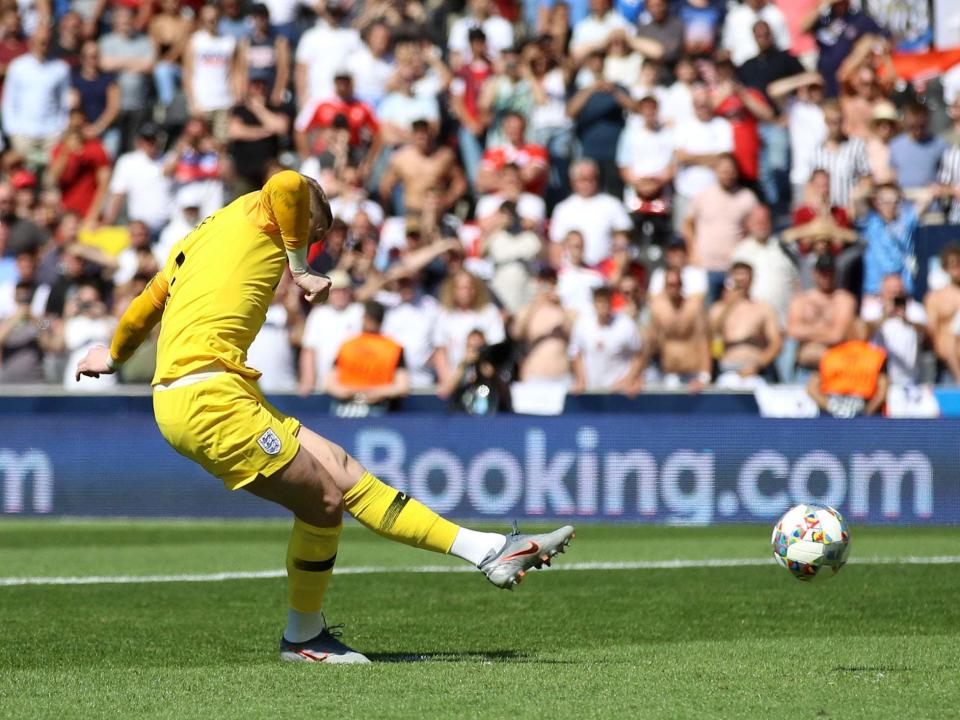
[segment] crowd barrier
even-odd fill
[[[703,524],[728,521],[769,522],[790,505],[802,501],[826,503],[842,509],[855,523],[960,524],[960,482],[957,467],[960,420],[829,419],[779,420],[744,414],[668,414],[578,413],[554,417],[498,416],[484,419],[424,412],[361,420],[337,419],[290,398],[302,422],[346,447],[375,474],[449,516],[495,520],[547,518],[611,521]],[[167,446],[156,428],[147,397],[117,398],[66,399],[71,409],[58,408],[51,397],[24,414],[0,398],[0,504],[7,515],[255,517],[283,516],[284,512],[243,492],[231,492]]]

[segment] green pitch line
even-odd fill
[[[326,608],[330,622],[346,622],[345,639],[380,662],[363,668],[290,667],[276,660],[276,644],[284,622],[285,591],[283,578],[224,582],[0,588],[0,718],[256,718],[261,717],[418,718],[941,718],[960,706],[960,635],[960,565],[896,566],[851,565],[823,585],[804,585],[773,565],[610,572],[533,573],[516,592],[497,591],[478,574],[376,574],[334,578]],[[148,574],[279,567],[287,535],[284,523],[48,523],[0,522],[0,575]],[[757,525],[703,528],[607,527],[585,525],[565,559],[571,562],[660,560],[703,557],[758,557],[767,553],[769,529]],[[853,528],[854,556],[955,555],[960,544],[960,529]],[[344,566],[439,564],[444,558],[398,547],[352,526],[345,534],[340,559]]]

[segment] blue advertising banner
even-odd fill
[[[589,520],[703,524],[728,521],[771,521],[792,504],[805,501],[834,505],[856,522],[960,524],[960,476],[957,471],[960,422],[952,420],[774,420],[741,415],[570,415],[552,418],[502,416],[485,419],[438,415],[397,416],[380,419],[344,420],[317,414],[301,414],[301,421],[347,448],[376,475],[443,513],[460,518],[569,518]],[[247,517],[285,515],[283,511],[240,491],[232,493],[168,447],[147,412],[130,410],[107,414],[99,407],[92,413],[0,414],[0,509],[10,515]]]

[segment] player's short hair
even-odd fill
[[[333,222],[333,216],[330,204],[322,187],[319,182],[312,178],[304,176],[306,182],[310,189],[310,211],[312,217],[319,217],[323,219],[323,233],[329,232]]]

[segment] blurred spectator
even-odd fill
[[[948,145],[955,146],[960,145],[960,95],[948,106],[947,112],[952,124],[941,136]]]
[[[451,85],[451,109],[460,125],[458,136],[460,151],[468,181],[474,185],[483,152],[484,136],[486,127],[480,105],[480,95],[484,84],[493,74],[493,66],[489,59],[486,37],[483,30],[477,27],[469,29],[468,38],[470,50],[469,61],[463,62]]]
[[[570,49],[574,60],[582,60],[595,51],[605,49],[610,35],[617,32],[633,34],[635,29],[620,13],[613,9],[611,0],[589,0],[589,15],[575,22],[573,26],[573,32],[570,42]]]
[[[682,21],[676,16],[670,13],[667,0],[647,0],[645,4],[645,12],[640,16],[636,36],[650,39],[659,42],[663,49],[662,60],[668,65],[674,65],[679,59],[683,50],[683,39],[684,29]]]
[[[492,145],[489,136],[476,181],[477,190],[481,192],[494,192],[498,190],[498,173],[506,164],[513,164],[519,167],[525,190],[535,194],[541,194],[545,185],[549,164],[549,155],[544,147],[525,141],[526,123],[524,116],[514,112],[506,112],[502,119],[503,141],[500,145]]]
[[[830,175],[826,169],[817,169],[812,172],[810,179],[801,193],[793,218],[794,225],[802,225],[809,222],[815,218],[828,218],[841,227],[847,228],[852,226],[851,217],[846,208],[832,204]]]
[[[399,68],[393,82],[393,90],[388,93],[377,108],[377,116],[381,126],[383,144],[389,147],[394,147],[410,141],[414,122],[424,120],[430,125],[434,133],[439,131],[440,109],[436,98],[418,95],[414,91],[415,72],[407,65]]]
[[[729,59],[722,57],[715,62],[716,81],[713,91],[714,114],[728,120],[733,132],[733,155],[737,163],[741,180],[755,186],[760,174],[760,124],[771,124],[775,118],[774,112],[760,92],[742,85],[737,81],[733,64]],[[777,158],[777,165],[785,165],[787,161]],[[778,150],[782,154],[786,153],[786,143]]]
[[[47,233],[29,219],[18,217],[15,212],[14,195],[14,188],[10,183],[4,182],[0,184],[0,222],[9,232],[9,236],[5,244],[5,256],[13,256],[24,250],[31,250],[36,251],[47,241]]]
[[[150,92],[150,80],[156,60],[156,51],[150,38],[134,29],[133,12],[129,7],[118,5],[112,11],[113,32],[102,36],[99,41],[101,67],[104,72],[116,73],[120,92],[120,110],[116,121],[120,130],[120,150],[125,151],[129,149],[140,128],[150,115],[148,99]]]
[[[850,418],[861,415],[874,415],[883,408],[889,386],[889,380],[885,371],[887,356],[885,351],[867,341],[865,324],[859,322],[851,329],[850,339],[824,352],[817,372],[813,373],[807,384],[807,392],[821,410],[837,418]]]
[[[48,322],[36,316],[31,307],[34,286],[27,282],[17,282],[14,299],[15,304],[13,314],[0,320],[0,384],[38,383],[43,381],[43,353],[52,349]]]
[[[739,65],[737,76],[744,85],[760,92],[769,98],[769,87],[772,83],[804,73],[804,68],[797,58],[788,51],[789,45],[782,44],[780,35],[775,37],[775,31],[768,21],[761,19],[754,22],[750,27],[750,38],[755,49],[745,61],[737,63],[737,54],[733,48],[728,48],[735,64]],[[767,0],[747,0],[739,7],[748,9],[750,5],[764,4]],[[763,10],[768,11],[776,6],[765,4]]]
[[[666,271],[673,270],[680,272],[683,292],[686,297],[698,296],[702,302],[708,291],[708,274],[702,267],[691,265],[689,261],[689,254],[686,242],[682,237],[674,236],[666,246],[664,250],[664,258],[665,266],[656,268],[651,275],[648,290],[650,297],[663,293]]]
[[[411,142],[402,146],[391,155],[388,167],[381,180],[380,195],[385,201],[392,201],[394,214],[423,212],[429,190],[437,187],[440,191],[440,210],[448,210],[467,190],[466,181],[453,151],[447,146],[438,146],[428,121],[418,120],[413,123]]]
[[[141,221],[132,221],[128,226],[130,239],[129,244],[116,258],[116,269],[111,280],[118,286],[124,285],[138,276],[150,278],[165,264],[166,258],[161,261],[156,258],[151,249],[149,228]]]
[[[239,41],[247,39],[250,35],[253,23],[245,16],[240,0],[221,0],[220,5],[222,12],[216,27],[220,35],[233,37]]]
[[[773,380],[772,364],[782,349],[783,344],[778,316],[773,307],[766,302],[751,298],[752,268],[746,262],[735,262],[730,269],[722,298],[710,308],[709,317],[712,335],[718,342],[718,363],[719,375],[716,382],[718,387],[736,389],[752,389],[765,384],[767,379]]]
[[[542,230],[547,215],[544,200],[538,196],[523,190],[523,181],[519,167],[512,163],[507,163],[499,172],[499,187],[497,191],[480,197],[475,208],[475,217],[483,230],[490,224],[497,222],[496,215],[503,203],[513,202],[523,228],[537,232]]]
[[[379,227],[384,221],[384,212],[381,206],[369,197],[363,186],[363,178],[360,169],[354,165],[348,165],[343,169],[342,180],[339,194],[330,200],[333,216],[349,224],[353,223],[359,213],[365,214],[372,226]]]
[[[537,281],[535,294],[529,304],[515,312],[511,327],[511,334],[515,342],[520,344],[522,356],[520,360],[518,377],[519,381],[542,380],[570,380],[571,374],[569,347],[576,313],[563,307],[557,292],[557,272],[546,266],[540,272]]]
[[[684,25],[684,46],[687,54],[698,57],[710,55],[715,49],[723,18],[723,8],[721,3],[710,0],[679,0],[676,11]]]
[[[896,385],[915,385],[919,378],[918,355],[926,335],[927,320],[923,305],[909,296],[900,274],[889,274],[884,277],[878,295],[863,299],[860,316],[867,324],[871,342],[887,352],[887,370],[891,384]]]
[[[848,138],[843,131],[842,113],[838,104],[834,100],[823,104],[824,121],[827,129],[827,137],[814,153],[812,165],[814,169],[824,169],[829,173],[830,185],[830,204],[847,209],[851,208],[858,193],[864,192],[870,185],[870,168],[867,157],[865,143],[860,138]]]
[[[791,298],[799,291],[799,274],[794,261],[784,248],[779,238],[772,234],[772,223],[769,209],[763,205],[756,205],[746,218],[745,227],[748,236],[735,246],[732,257],[734,263],[740,262],[750,266],[752,273],[749,298],[771,305],[776,312],[781,326],[785,324]]]
[[[30,250],[23,250],[14,257],[0,257],[0,319],[12,315],[16,310],[17,287],[22,283],[30,286],[32,308],[35,314],[42,315],[45,307],[48,288],[35,289],[39,282],[37,270],[38,266],[38,259],[36,251]],[[0,253],[4,249],[9,233],[4,229],[0,229]]]
[[[287,38],[273,30],[270,23],[270,15],[267,6],[261,3],[256,3],[251,7],[250,14],[251,23],[249,34],[242,39],[240,47],[240,68],[246,68],[246,83],[261,82],[264,86],[268,104],[278,107],[285,103],[291,75],[290,45]]]
[[[945,204],[946,212],[946,222],[953,225],[960,224],[960,145],[951,145],[945,152],[942,159],[940,172],[938,179],[939,186],[936,192]]]
[[[715,184],[716,178],[713,168],[716,161],[722,154],[732,152],[734,148],[733,128],[725,118],[715,117],[708,92],[699,87],[693,92],[692,99],[695,116],[691,119],[678,123],[675,130],[676,148],[674,156],[678,167],[674,183],[675,190],[674,225],[679,230],[687,216],[687,206],[697,194]]]
[[[75,294],[65,305],[62,338],[62,345],[67,354],[63,383],[66,390],[73,391],[107,391],[118,383],[115,375],[103,375],[97,380],[82,377],[78,383],[75,376],[75,369],[78,362],[95,345],[109,345],[117,321],[108,314],[100,292],[94,284],[80,284]]]
[[[892,103],[885,101],[880,101],[872,109],[870,124],[870,133],[866,140],[866,151],[872,177],[873,183],[884,183],[894,181],[897,176],[891,165],[890,144],[899,129],[899,116],[895,107]]]
[[[159,11],[154,14],[148,26],[148,34],[155,48],[156,62],[153,67],[153,76],[157,98],[161,105],[166,108],[174,101],[182,80],[182,63],[184,59],[184,52],[190,40],[193,27],[193,23],[183,13],[180,0],[162,0],[159,5]]]
[[[100,50],[98,44],[91,39],[83,43],[80,50],[79,65],[71,71],[70,108],[81,110],[85,122],[84,133],[88,138],[100,138],[106,150],[112,159],[119,154],[120,138],[119,130],[114,126],[120,110],[120,90],[115,74],[100,71]]]
[[[726,154],[720,156],[714,163],[716,182],[698,193],[689,205],[684,223],[684,234],[694,262],[708,271],[710,285],[707,296],[712,300],[719,297],[725,274],[730,265],[734,248],[744,237],[746,219],[758,202],[754,194],[739,184],[737,165],[732,155]]]
[[[126,207],[126,217],[130,220],[142,220],[150,229],[152,234],[159,234],[170,218],[172,202],[172,183],[164,168],[164,159],[160,156],[159,129],[155,124],[147,122],[140,126],[135,150],[121,156],[116,163],[110,184],[111,197],[103,221],[107,226],[117,222],[122,207]]]
[[[170,220],[160,233],[157,241],[153,248],[153,253],[160,267],[164,266],[174,244],[187,235],[201,221],[200,210],[203,199],[195,189],[187,187],[177,192],[173,200],[174,208]]]
[[[167,155],[163,162],[163,170],[165,175],[173,180],[174,193],[184,190],[196,192],[201,201],[200,212],[204,217],[220,209],[225,203],[225,192],[226,162],[219,141],[210,134],[210,129],[205,119],[201,117],[193,117],[188,121],[174,147]]]
[[[441,307],[436,323],[433,343],[435,348],[434,361],[439,385],[449,391],[454,370],[463,359],[466,351],[468,334],[475,329],[481,331],[486,342],[491,345],[502,342],[506,337],[504,325],[500,312],[489,300],[489,294],[483,281],[466,271],[462,270],[448,277],[441,288],[439,296]]]
[[[558,273],[558,283],[557,290],[561,303],[564,307],[578,312],[589,311],[592,306],[593,291],[605,284],[605,279],[599,271],[587,265],[584,258],[585,248],[584,234],[578,230],[570,230],[563,239],[563,254]]]
[[[334,366],[327,376],[325,390],[342,405],[362,406],[361,415],[378,415],[387,411],[392,402],[409,394],[410,381],[404,358],[403,347],[381,333],[384,316],[384,306],[374,301],[369,301],[364,306],[361,334],[346,341],[339,349]],[[345,408],[334,406],[334,413],[348,416],[352,414]]]
[[[925,308],[927,319],[927,332],[942,368],[938,375],[938,382],[951,381],[956,384],[960,384],[960,354],[955,336],[954,321],[960,311],[960,245],[953,242],[946,245],[940,253],[941,264],[949,279],[949,283],[943,287],[929,292],[925,299]]]
[[[904,191],[927,190],[937,182],[943,156],[948,147],[945,141],[929,132],[929,111],[925,105],[914,103],[905,107],[903,119],[904,132],[896,136],[890,143],[890,165],[896,176],[896,181]]]
[[[486,255],[493,266],[493,275],[490,281],[490,288],[508,313],[515,313],[531,299],[533,289],[531,269],[533,263],[540,254],[542,245],[540,239],[535,233],[524,229],[515,205],[510,201],[503,203],[495,215],[495,220],[490,223],[483,239]]]
[[[363,33],[363,46],[348,57],[345,61],[354,78],[356,92],[359,98],[376,108],[385,95],[388,83],[396,71],[396,65],[390,53],[391,35],[390,27],[383,21],[374,21],[366,27]]]
[[[262,78],[250,79],[243,103],[233,107],[226,134],[230,142],[229,153],[235,174],[234,187],[235,194],[242,194],[259,189],[265,183],[267,167],[279,154],[282,140],[289,131],[290,119],[280,106],[272,103],[267,96],[268,86]]]
[[[739,4],[733,5],[726,14],[723,27],[722,46],[729,53],[734,64],[739,67],[749,60],[756,57],[761,51],[755,35],[756,24],[763,21],[767,27],[767,32],[771,33],[777,47],[782,51],[788,50],[791,44],[785,16],[777,6],[767,0],[742,0]]]
[[[353,88],[353,79],[348,70],[343,69],[335,71],[334,82],[335,95],[307,105],[297,117],[295,125],[295,142],[300,158],[309,157],[311,145],[310,135],[319,130],[319,135],[312,144],[314,151],[322,152],[329,136],[322,131],[334,127],[346,127],[349,131],[349,141],[352,153],[360,154],[367,149],[374,155],[378,152],[378,136],[380,127],[373,109],[355,96]]]
[[[791,165],[789,175],[794,204],[802,200],[803,189],[813,173],[817,149],[827,137],[827,132],[822,105],[823,99],[823,79],[818,73],[801,73],[772,82],[767,89],[768,96],[783,109],[787,119],[787,128],[790,139],[790,157]]]
[[[509,412],[511,408],[511,398],[510,389],[503,377],[499,366],[503,364],[507,343],[487,345],[483,332],[475,329],[468,334],[466,342],[466,351],[463,358],[451,375],[448,387],[441,387],[440,392],[442,396],[450,395],[452,408],[471,415],[486,416],[493,415],[499,412]]]
[[[503,147],[520,153],[528,141],[526,134],[526,121],[532,111],[534,103],[534,85],[529,69],[523,65],[518,48],[506,48],[495,64],[495,75],[484,83],[480,97],[480,105],[487,130],[486,145],[487,151]],[[522,167],[527,163],[513,160]]]
[[[814,272],[816,287],[794,296],[790,305],[787,323],[787,335],[797,343],[797,366],[808,373],[818,369],[821,358],[826,350],[843,342],[847,337],[856,318],[856,299],[852,294],[836,286],[836,263],[831,255],[824,254],[817,259]]]
[[[28,52],[29,46],[23,35],[19,13],[16,7],[8,7],[0,12],[0,91],[11,61]]]
[[[632,231],[633,224],[622,202],[615,196],[599,191],[600,180],[598,166],[593,160],[583,159],[572,166],[570,176],[574,193],[556,206],[552,215],[550,227],[550,239],[554,244],[552,254],[556,264],[561,254],[557,252],[571,231],[579,232],[584,242],[583,259],[586,265],[596,265],[611,255],[612,237],[615,233],[627,233]]]
[[[28,164],[35,169],[44,168],[49,161],[51,149],[67,125],[69,78],[69,68],[65,61],[48,57],[52,35],[45,29],[39,29],[30,39],[30,52],[13,59],[7,70],[2,101],[2,126],[14,149],[25,157]]]
[[[870,59],[878,43],[885,47],[885,41],[871,36],[866,36],[859,41],[855,50],[844,62],[837,74],[837,78],[841,83],[840,106],[843,114],[844,132],[849,136],[864,139],[868,136],[871,111],[876,105],[890,95],[896,76],[892,64],[887,70],[885,81],[882,81]]]
[[[295,86],[297,103],[301,108],[312,101],[321,100],[334,94],[333,77],[338,67],[336,63],[361,50],[363,45],[359,33],[348,25],[347,18],[349,9],[345,0],[330,0],[323,5],[315,26],[303,34],[296,46]],[[271,16],[276,14],[271,10]]]
[[[471,30],[479,29],[483,32],[491,58],[497,58],[502,51],[512,46],[514,42],[513,29],[509,21],[495,13],[497,8],[493,0],[469,0],[467,4],[467,13],[452,23],[447,42],[450,64],[455,73],[475,59],[474,48],[470,40]]]
[[[295,350],[300,348],[304,336],[305,320],[301,302],[302,292],[293,284],[289,273],[284,271],[266,315],[264,324],[248,350],[247,364],[263,373],[257,382],[261,390],[266,393],[290,393],[298,389],[298,378],[295,359]]]
[[[199,12],[198,29],[192,34],[183,54],[183,86],[189,115],[202,117],[209,122],[214,136],[221,141],[226,140],[228,115],[236,99],[242,96],[246,72],[240,66],[241,55],[238,51],[237,37],[222,34],[218,27],[220,12],[217,5],[203,5]]]
[[[305,396],[325,387],[327,376],[333,366],[341,345],[348,339],[361,331],[362,326],[363,306],[352,302],[353,292],[349,275],[344,270],[334,270],[329,273],[331,284],[328,302],[313,307],[308,315],[302,336],[302,344],[299,361],[299,393]]]
[[[673,69],[675,80],[667,89],[661,101],[660,117],[665,124],[675,129],[688,121],[696,118],[693,103],[694,90],[698,89],[699,75],[694,59],[688,56],[683,56],[678,60]],[[712,111],[708,118],[712,116]]]
[[[430,362],[434,352],[433,339],[434,329],[439,307],[435,298],[419,291],[416,272],[404,271],[398,274],[396,281],[396,302],[387,308],[383,326],[384,335],[403,345],[405,358],[412,388],[419,389],[430,387],[434,384],[434,373]]]
[[[803,22],[802,31],[814,33],[819,51],[817,70],[826,80],[827,97],[836,97],[839,90],[837,79],[837,73],[842,63],[862,36],[868,34],[882,35],[882,30],[869,15],[852,10],[850,0],[822,0],[808,15]]]
[[[915,257],[914,237],[919,220],[916,210],[902,201],[899,188],[893,183],[876,186],[871,203],[872,207],[862,222],[861,233],[866,243],[864,259],[864,271],[863,292],[868,295],[876,295],[879,291],[883,277],[892,273],[900,273],[908,292],[912,292]]]
[[[702,295],[687,294],[680,269],[670,268],[663,275],[663,291],[652,296],[650,302],[650,322],[646,330],[640,367],[645,370],[654,358],[658,359],[657,367],[649,370],[646,374],[659,382],[669,389],[677,389],[683,385],[692,393],[697,393],[711,382],[711,364],[709,328]]]
[[[616,149],[620,134],[625,125],[625,111],[632,107],[633,102],[626,89],[603,78],[603,54],[594,52],[589,55],[584,66],[590,73],[590,80],[585,82],[569,100],[567,106],[567,114],[573,119],[575,135],[580,145],[582,156],[593,161],[597,165],[599,186],[603,192],[618,196],[622,196],[623,186],[616,164]]]
[[[48,172],[49,182],[57,186],[61,194],[62,207],[81,216],[87,228],[96,228],[107,194],[111,172],[111,162],[102,143],[94,137],[88,137],[85,133],[85,117],[83,111],[78,108],[70,111],[68,127],[61,141],[53,147]]]
[[[612,313],[612,291],[604,286],[593,290],[593,312],[586,312],[579,316],[574,326],[570,343],[574,381],[571,393],[581,393],[587,391],[637,393],[641,387],[639,358],[641,340],[638,328],[628,316]]]

